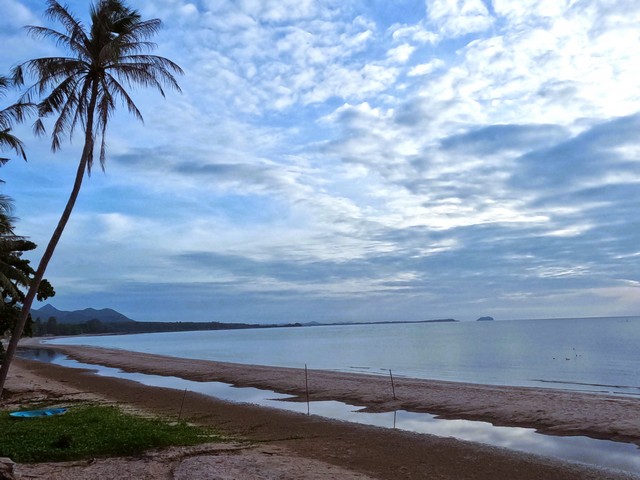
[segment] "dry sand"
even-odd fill
[[[559,435],[583,435],[595,438],[633,442],[640,445],[640,399],[548,389],[505,387],[403,378],[394,378],[396,400],[394,400],[389,377],[310,370],[308,385],[311,400],[337,400],[366,407],[371,411],[387,411],[402,410],[433,413],[444,417],[488,421],[496,425],[537,428],[541,432]],[[306,399],[304,370],[195,360],[89,347],[56,346],[55,349],[83,362],[103,365],[150,374],[174,376],[196,381],[218,381],[241,386],[251,386],[295,395]]]
[[[26,478],[110,478],[313,479],[506,479],[625,479],[638,477],[580,466],[469,442],[334,421],[255,406],[234,404],[189,392],[182,416],[195,423],[213,425],[226,434],[253,444],[203,446],[201,451],[174,449],[130,459],[108,459],[65,465],[18,466],[17,471]],[[626,440],[640,444],[640,399],[542,389],[497,387],[395,378],[397,400],[393,401],[389,378],[319,371],[309,371],[309,386],[312,401],[332,399],[365,406],[376,411],[401,409],[437,413],[448,417],[487,420],[499,425],[526,426],[557,434],[581,434],[599,438]],[[3,402],[4,409],[38,397],[68,401],[75,399],[90,399],[115,403],[144,412],[175,418],[184,393],[170,389],[147,387],[133,382],[95,375],[90,372],[17,359],[7,387],[9,394]],[[152,374],[178,376],[195,381],[221,381],[241,386],[251,386],[300,395],[304,395],[304,371],[300,370],[189,360],[104,349],[56,346],[55,348],[81,361]],[[96,473],[101,468],[122,472],[110,477]]]

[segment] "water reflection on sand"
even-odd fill
[[[364,407],[351,405],[336,401],[314,401],[310,403],[286,400],[294,398],[289,395],[250,387],[237,387],[219,382],[197,382],[180,378],[121,371],[114,368],[79,362],[47,349],[35,349],[21,351],[21,357],[49,362],[66,367],[91,369],[99,375],[121,378],[152,386],[165,387],[195,392],[232,402],[256,404],[262,406],[362,424],[471,441],[504,448],[608,468],[640,473],[640,449],[634,444],[592,439],[587,437],[569,436],[558,437],[540,434],[533,429],[495,426],[487,422],[441,419],[429,414],[404,411],[374,413],[359,411]]]

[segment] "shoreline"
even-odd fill
[[[383,376],[320,370],[308,370],[309,401],[335,400],[364,407],[368,412],[387,412],[401,410],[418,413],[429,413],[442,418],[484,421],[499,426],[532,428],[544,434],[563,436],[585,436],[597,439],[634,443],[640,447],[640,398],[544,388],[499,386],[394,377],[395,401],[390,380]],[[238,364],[203,360],[197,360],[97,347],[41,344],[38,338],[21,342],[21,347],[46,349],[61,353],[81,362],[118,368],[126,372],[136,372],[154,375],[172,376],[200,382],[221,382],[240,387],[253,387],[296,396],[299,401],[306,401],[305,369]]]
[[[118,406],[128,411],[157,416],[168,420],[180,418],[191,423],[211,426],[227,437],[234,450],[234,454],[222,454],[219,447],[204,447],[197,457],[188,452],[176,453],[174,449],[149,453],[136,457],[119,457],[58,464],[16,465],[16,472],[29,478],[49,478],[53,480],[107,478],[158,478],[159,467],[168,472],[163,478],[185,479],[210,478],[212,468],[223,479],[254,479],[277,478],[284,480],[339,478],[346,480],[408,480],[422,478],[437,480],[540,480],[638,480],[640,475],[576,463],[470,442],[386,428],[362,425],[247,404],[232,403],[201,394],[168,388],[146,386],[133,381],[98,375],[89,370],[65,367],[39,361],[16,358],[1,404],[3,409],[16,409],[29,404],[42,403],[71,406],[78,402],[96,402]],[[236,376],[236,385],[260,382],[276,386],[290,383],[297,389],[305,371],[215,363],[186,360],[127,352],[67,347],[74,358],[117,367],[128,365],[128,370],[171,375],[181,370],[184,375],[203,379]],[[316,396],[350,396],[329,387],[337,381],[338,390],[353,386],[358,379],[369,385],[375,377],[353,374],[346,376],[332,372],[311,371],[310,386]],[[198,476],[190,469],[187,478],[170,474],[187,465],[197,464],[204,468]],[[452,384],[448,389],[459,396],[483,387]],[[370,400],[371,408],[383,409],[392,405],[373,396]],[[30,348],[49,348],[28,340],[21,345]],[[408,392],[412,385],[402,385],[400,392]],[[441,382],[426,382],[433,387]],[[374,382],[374,390],[381,386]]]

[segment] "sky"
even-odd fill
[[[640,315],[640,1],[626,0],[130,0],[143,17],[163,20],[155,52],[178,63],[186,72],[179,80],[183,93],[133,90],[132,95],[145,119],[143,125],[121,108],[109,125],[106,171],[95,168],[88,179],[46,275],[58,293],[50,302],[61,310],[109,307],[139,321],[305,322],[425,320],[443,318],[474,320],[486,314],[499,319]],[[14,198],[18,232],[40,245],[30,257],[36,264],[68,199],[83,140],[78,134],[53,155],[47,138],[35,138],[28,123],[13,130],[27,145],[28,162],[15,158],[0,169],[1,192]],[[29,39],[23,25],[53,25],[44,16],[43,0],[1,0],[0,13],[0,73],[30,58],[65,54],[53,42]],[[69,0],[67,4],[80,18],[87,19],[88,1]],[[4,107],[19,94],[11,91],[0,103]]]

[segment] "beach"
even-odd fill
[[[235,404],[191,392],[184,401],[182,417],[190,422],[214,426],[229,437],[250,443],[231,454],[207,453],[187,455],[218,458],[217,468],[226,463],[237,472],[228,478],[311,478],[318,472],[326,472],[323,478],[438,479],[628,479],[632,475],[592,468],[470,442],[330,420],[245,404]],[[398,378],[394,381],[395,401],[388,377],[310,370],[308,379],[310,400],[337,400],[366,407],[373,412],[403,410],[433,413],[447,417],[489,421],[497,425],[529,427],[554,435],[583,435],[595,438],[633,442],[640,445],[640,400],[633,398],[544,389],[479,385]],[[2,404],[16,404],[22,399],[40,397],[59,400],[90,399],[119,404],[135,410],[176,419],[185,393],[177,390],[145,386],[131,381],[95,375],[91,372],[17,358],[7,386],[9,396]],[[306,401],[304,370],[191,360],[100,348],[45,345],[80,361],[150,374],[176,376],[197,381],[219,381],[240,386],[250,386],[296,395]],[[292,464],[296,468],[308,468],[305,473],[286,471]],[[274,476],[255,476],[274,468]],[[267,459],[270,466],[254,467]],[[246,462],[238,461],[238,455],[247,455]],[[242,465],[246,465],[246,473],[237,473]],[[225,448],[213,446],[215,452]],[[33,339],[25,344],[36,345]],[[220,475],[206,478],[227,478]]]

